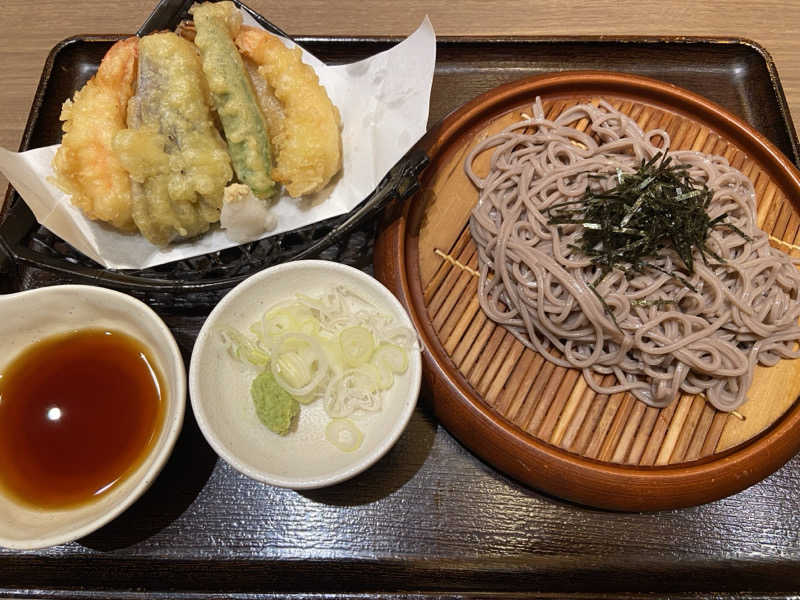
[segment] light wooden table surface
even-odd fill
[[[290,34],[349,35],[405,35],[413,31],[427,13],[438,35],[642,35],[730,36],[750,38],[764,46],[776,62],[792,114],[797,120],[800,110],[800,1],[754,0],[748,3],[681,0],[643,0],[636,2],[613,0],[574,1],[554,0],[489,2],[472,0],[453,1],[437,0],[379,1],[349,0],[250,0],[249,4]],[[85,33],[129,33],[135,31],[155,5],[156,0],[127,0],[123,2],[99,0],[2,0],[0,11],[0,146],[17,150],[47,53],[58,41],[73,35]],[[7,182],[0,175],[0,189],[5,190]]]

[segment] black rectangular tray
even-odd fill
[[[0,550],[0,597],[182,598],[365,597],[519,597],[525,593],[542,598],[760,597],[789,595],[800,588],[800,459],[796,458],[766,480],[737,495],[701,507],[654,514],[617,514],[579,507],[538,494],[500,475],[461,447],[433,419],[423,396],[408,428],[393,450],[371,469],[351,481],[323,490],[296,492],[254,483],[218,459],[204,440],[189,409],[174,454],[150,490],[125,513],[100,530],[74,543],[33,553]],[[439,39],[429,124],[471,98],[501,83],[544,72],[580,69],[614,70],[642,74],[682,86],[707,97],[748,121],[798,165],[798,144],[773,62],[756,43],[734,39],[638,38],[480,39]],[[61,42],[48,59],[22,143],[22,150],[58,142],[60,103],[92,75],[105,51],[117,37],[83,36]],[[390,47],[395,39],[313,38],[297,40],[322,59],[335,64],[358,60]],[[173,332],[187,360],[208,308],[168,310],[152,300]],[[0,277],[3,291],[9,292],[71,281],[70,275],[11,263]]]

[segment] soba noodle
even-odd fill
[[[609,176],[598,184],[609,189],[618,172],[629,173],[648,160],[671,143],[665,130],[642,131],[634,121],[605,102],[570,107],[553,120],[546,119],[538,98],[532,116],[479,143],[466,158],[466,172],[479,191],[479,200],[471,215],[470,228],[478,249],[480,305],[491,320],[508,328],[521,342],[558,365],[582,369],[586,382],[600,394],[628,391],[651,406],[665,407],[681,392],[705,395],[715,408],[731,412],[745,401],[756,363],[774,365],[782,358],[799,358],[800,275],[791,258],[770,246],[768,236],[756,226],[755,195],[751,181],[722,158],[691,151],[670,152],[674,164],[687,164],[691,178],[706,184],[714,196],[707,210],[711,219],[726,212],[728,221],[747,235],[749,240],[726,227],[712,228],[706,243],[723,261],[694,260],[694,272],[691,276],[673,249],[667,248],[647,261],[685,278],[696,291],[674,277],[652,269],[629,279],[618,269],[605,274],[580,251],[581,225],[549,225],[546,210],[558,203],[582,198],[590,185],[598,186],[597,173]],[[476,155],[494,147],[491,166],[485,179],[472,170]],[[585,133],[571,126],[582,119],[589,121]],[[616,383],[602,385],[603,375],[615,375]]]

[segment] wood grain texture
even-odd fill
[[[408,35],[427,14],[440,36],[482,35],[489,36],[524,35],[712,35],[750,38],[764,46],[774,57],[785,89],[791,113],[800,115],[800,39],[795,33],[800,30],[800,11],[797,2],[761,0],[745,3],[728,1],[698,3],[681,0],[644,0],[634,4],[605,0],[572,3],[550,0],[531,4],[522,0],[503,1],[496,8],[484,1],[470,0],[458,3],[458,8],[443,0],[410,0],[403,2],[341,0],[334,2],[311,0],[299,4],[288,0],[251,0],[248,4],[292,35]],[[0,146],[13,149],[18,147],[43,64],[50,49],[63,38],[83,33],[130,33],[136,30],[155,5],[155,0],[134,0],[110,4],[105,0],[4,0],[0,11]],[[5,189],[7,181],[0,175],[0,189]]]

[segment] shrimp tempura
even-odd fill
[[[73,98],[64,103],[60,118],[63,122],[64,133],[61,145],[53,161],[56,182],[65,192],[70,194],[72,203],[81,209],[88,218],[107,222],[121,230],[136,231],[131,212],[131,186],[129,176],[112,149],[112,140],[115,133],[126,127],[127,104],[134,92],[137,70],[138,38],[132,37],[115,43],[102,60],[97,72]]]
[[[342,167],[342,159],[339,112],[331,101],[313,69],[301,61],[301,51],[297,48],[289,49],[276,37],[263,31],[243,26],[234,40],[241,53],[258,65],[258,72],[266,81],[281,105],[283,118],[279,128],[274,127],[270,134],[277,153],[271,178],[283,184],[290,196],[295,197],[315,192],[323,188]]]

